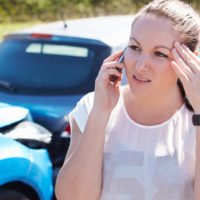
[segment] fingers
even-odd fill
[[[181,68],[174,60],[173,62],[172,60],[171,65],[175,72],[177,76],[178,78],[179,76],[179,80],[180,79],[182,83],[188,82],[189,80],[189,79],[186,74]]]
[[[116,52],[118,53],[113,54],[106,59],[104,60],[103,64],[100,69],[99,73],[96,80],[100,83],[101,82],[105,82],[103,83],[107,85],[110,84],[114,86],[119,84],[119,82],[122,78],[122,69],[124,68],[124,64],[118,62],[118,58],[122,55],[123,51]]]
[[[104,82],[105,80],[107,83],[111,81],[111,82],[115,82],[121,80],[122,75],[122,71],[121,73],[116,67],[112,68],[107,68],[99,74],[100,78],[101,76]]]
[[[117,69],[122,70],[124,68],[124,64],[122,63],[120,63],[116,61],[111,61],[113,62],[108,62],[103,64],[100,70],[100,72],[103,71],[108,68],[119,68]]]
[[[199,67],[200,65],[200,58],[187,47],[186,45],[182,44],[182,46],[185,51],[192,59],[193,60],[198,64]]]
[[[102,76],[105,81],[106,80],[109,78],[110,80],[110,76],[114,76],[113,75],[117,77],[118,78],[120,78],[122,74],[123,73],[121,73],[115,68],[110,68],[106,70],[102,73]]]
[[[176,49],[174,48],[172,51],[173,56],[175,61],[175,63],[173,63],[173,66],[177,67],[176,68],[176,73],[178,69],[181,73],[181,74],[178,74],[181,75],[182,73],[182,76],[184,73],[184,77],[187,76],[187,79],[192,79],[193,75],[193,72],[191,70],[184,61],[178,53]]]
[[[194,79],[196,75],[200,73],[200,63],[199,58],[184,45],[181,45],[177,42],[175,42],[174,47],[172,51],[172,54],[174,58],[174,61],[172,62],[172,66],[175,71],[180,79],[187,80],[192,80]]]
[[[183,84],[186,94],[193,107],[194,108],[198,106],[199,104],[200,95],[199,91],[200,79],[200,62],[198,57],[185,46],[181,45],[177,42],[176,42],[172,51],[172,54],[174,59],[171,63],[172,67]]]
[[[185,67],[187,67],[188,66],[190,70],[187,71],[190,71],[191,69],[191,72],[196,73],[198,69],[197,69],[200,63],[199,58],[192,52],[183,44],[181,45],[177,42],[175,42],[174,46],[177,52],[180,56],[184,62],[185,63]]]
[[[122,55],[123,51],[124,50],[121,50],[113,54],[104,60],[104,63],[111,62],[111,61],[115,61]]]

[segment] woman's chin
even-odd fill
[[[151,97],[152,99],[152,94],[149,89],[145,88],[141,88],[134,85],[129,85],[130,90],[133,96],[139,98],[146,98]]]

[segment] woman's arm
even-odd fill
[[[174,61],[172,61],[172,67],[183,84],[186,95],[196,114],[200,114],[200,59],[197,55],[198,52],[191,52],[188,47],[184,46],[186,45],[181,45],[177,42],[175,42],[174,47],[172,51],[172,54],[174,58]],[[194,187],[195,193],[195,200],[199,200],[200,198],[200,126],[196,126],[196,153],[195,174]]]
[[[89,116],[87,124],[84,133],[82,134],[79,129],[75,121],[72,119],[72,139],[66,159],[57,179],[56,186],[56,195],[58,200],[99,200],[101,192],[102,173],[103,151],[104,147],[105,127],[107,123],[108,117],[103,114],[94,112],[92,111]]]
[[[195,195],[195,200],[199,200],[200,198],[200,126],[197,126],[196,129],[196,158],[195,173],[195,181],[194,185]],[[199,111],[195,111],[196,114],[200,114],[200,108]]]
[[[199,200],[200,198],[200,126],[197,126],[196,131],[196,160],[195,175],[195,188],[194,186],[195,192],[195,200]]]
[[[72,139],[68,153],[64,164],[61,170],[57,179],[56,186],[56,195],[58,200],[99,200],[101,195],[102,173],[103,158],[105,135],[105,131],[108,120],[110,115],[118,100],[119,96],[119,82],[121,79],[122,74],[115,68],[117,67],[123,69],[123,64],[117,62],[116,59],[123,53],[121,51],[112,55],[105,60],[101,68],[96,80],[95,85],[95,89],[94,102],[92,110],[89,115],[85,129],[82,135],[74,119],[72,122]],[[115,83],[111,85],[110,82],[110,76],[114,74],[118,78]]]

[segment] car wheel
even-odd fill
[[[16,191],[9,189],[1,189],[0,192],[0,199],[3,200],[32,200],[23,194],[17,191]]]

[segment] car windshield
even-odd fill
[[[14,87],[18,93],[44,94],[77,94],[89,91],[93,89],[96,75],[103,59],[110,53],[110,49],[108,46],[77,42],[65,42],[44,40],[16,39],[11,38],[4,41],[0,46],[0,80],[8,83]]]

